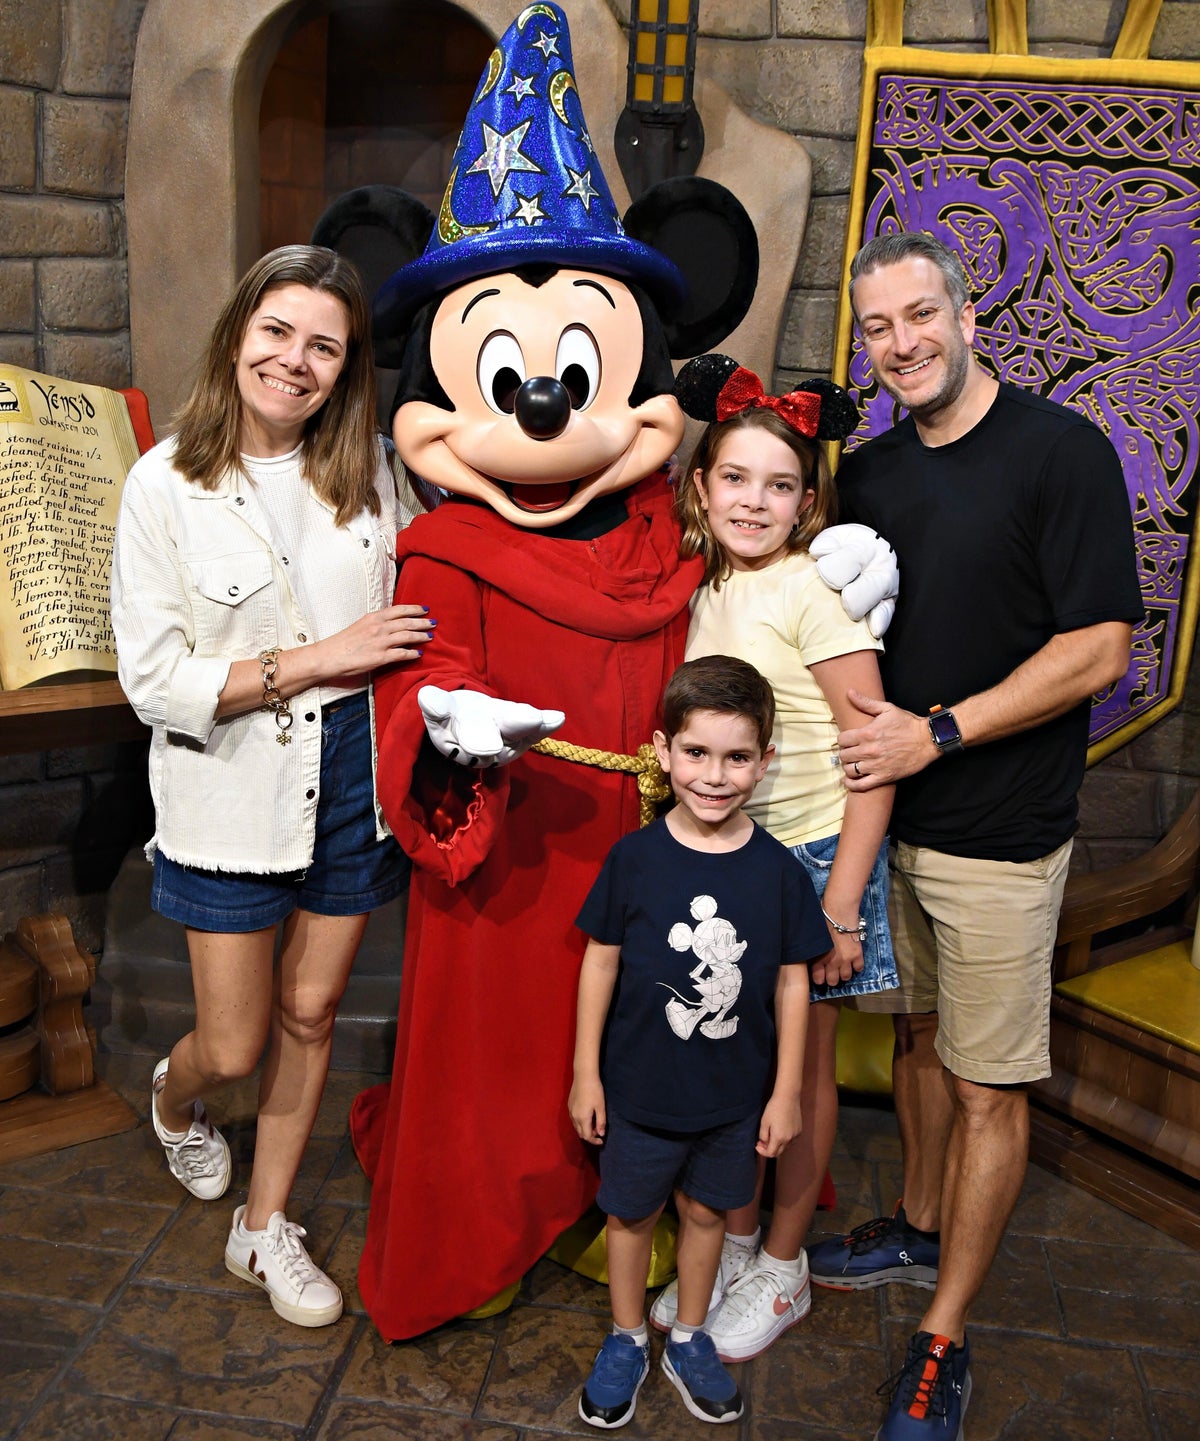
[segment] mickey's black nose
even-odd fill
[[[533,439],[546,440],[556,437],[565,429],[571,414],[571,402],[569,392],[559,380],[551,376],[532,376],[520,385],[515,398],[515,416],[523,431]]]

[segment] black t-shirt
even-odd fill
[[[872,526],[894,546],[900,566],[900,595],[881,664],[885,693],[897,705],[922,715],[934,704],[950,706],[1001,681],[1056,634],[1108,621],[1140,621],[1144,610],[1137,577],[1129,502],[1116,452],[1099,430],[1075,412],[1003,383],[989,412],[968,434],[947,445],[930,449],[921,443],[911,416],[848,456],[837,473],[843,518]],[[1045,855],[1073,835],[1086,756],[1089,701],[1042,726],[945,757],[898,785],[891,827],[895,838],[965,857],[1023,862]]]
[[[791,853],[756,824],[747,843],[734,851],[716,854],[689,849],[672,836],[663,818],[625,837],[614,846],[577,919],[580,929],[599,942],[621,947],[620,969],[605,1029],[601,1068],[608,1109],[639,1125],[688,1132],[736,1121],[761,1109],[773,1054],[775,988],[780,964],[804,963],[829,952],[829,934],[807,873]]]

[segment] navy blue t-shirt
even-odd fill
[[[613,848],[576,921],[580,929],[600,943],[621,946],[620,968],[604,1035],[601,1070],[608,1109],[639,1125],[689,1132],[737,1121],[761,1109],[773,1056],[775,990],[780,964],[803,964],[830,951],[829,934],[808,875],[792,854],[756,824],[747,843],[735,851],[715,854],[687,848],[673,837],[664,818],[624,837]]]

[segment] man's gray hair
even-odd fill
[[[928,233],[906,231],[877,237],[864,244],[852,259],[849,286],[852,305],[854,284],[858,277],[879,268],[896,264],[912,258],[926,258],[942,272],[948,296],[957,316],[970,299],[970,290],[960,258],[953,250]]]

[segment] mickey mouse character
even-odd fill
[[[486,1301],[514,1282],[594,1197],[595,1174],[567,1120],[576,981],[583,942],[572,921],[611,843],[637,823],[649,782],[644,760],[665,682],[681,658],[699,562],[681,563],[666,466],[684,433],[669,360],[713,347],[741,321],[755,289],[758,247],[746,212],[724,188],[695,178],[653,188],[620,220],[590,144],[573,77],[566,20],[553,4],[526,8],[491,55],[466,123],[437,218],[404,193],[373,187],[342,197],[313,237],[355,255],[369,276],[396,269],[376,302],[377,357],[402,369],[393,436],[409,470],[450,498],[399,536],[399,599],[420,600],[442,624],[420,664],[378,680],[379,794],[397,837],[415,861],[393,1081],[358,1097],[351,1120],[356,1148],[375,1184],[359,1286],[378,1328],[390,1340],[414,1335]],[[834,582],[853,580],[869,555]]]
[[[408,469],[449,496],[398,536],[398,599],[417,598],[439,625],[420,662],[377,679],[378,793],[396,836],[414,861],[392,1082],[360,1095],[351,1114],[355,1147],[374,1184],[359,1284],[366,1307],[386,1339],[408,1338],[484,1303],[512,1284],[593,1201],[597,1175],[568,1118],[577,977],[584,941],[573,920],[611,844],[638,823],[644,762],[666,680],[683,656],[689,601],[701,578],[699,561],[680,562],[667,465],[684,434],[669,361],[716,345],[746,314],[757,276],[757,242],[746,212],[724,188],[698,178],[667,182],[619,217],[582,118],[563,12],[543,2],[525,8],[492,53],[466,121],[437,218],[404,193],[373,187],[344,196],[323,219],[313,240],[342,248],[379,274],[379,244],[399,267],[376,300],[377,354],[402,369],[393,436]],[[566,743],[547,755],[543,738],[560,728]]]

